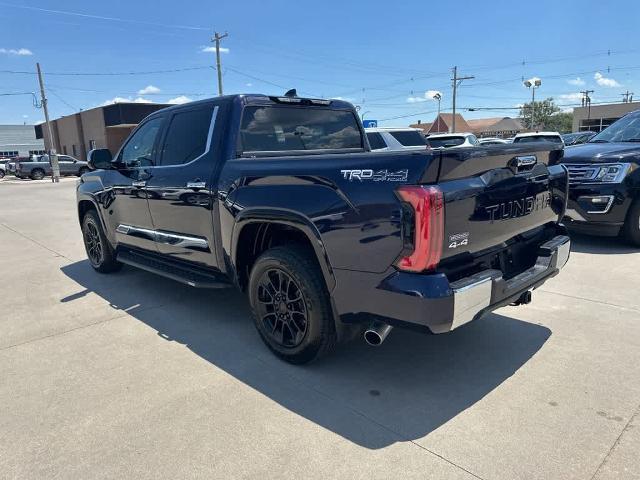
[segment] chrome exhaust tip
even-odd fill
[[[371,346],[380,346],[384,341],[393,328],[392,326],[378,321],[373,321],[370,325],[364,332],[364,338],[367,344]]]

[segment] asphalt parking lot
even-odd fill
[[[640,253],[615,240],[577,237],[567,269],[534,293],[532,305],[506,308],[445,336],[423,336],[395,329],[381,348],[370,348],[360,340],[342,347],[331,357],[306,367],[295,367],[277,360],[267,351],[255,333],[244,296],[234,291],[200,291],[128,267],[113,276],[94,273],[85,258],[74,202],[74,182],[67,179],[61,183],[0,181],[0,276],[3,294],[0,309],[0,476],[7,478],[344,478],[619,479],[640,478]]]

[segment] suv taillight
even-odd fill
[[[405,226],[403,234],[412,251],[409,255],[403,256],[395,263],[398,268],[407,271],[418,272],[435,268],[440,260],[442,252],[444,225],[444,210],[443,193],[435,186],[402,186],[396,191],[402,201],[411,206],[413,213],[413,222]]]

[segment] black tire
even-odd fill
[[[0,168],[0,179],[4,178],[5,174],[4,170],[1,170]]]
[[[623,229],[625,239],[635,247],[640,247],[640,199],[637,199],[631,206],[628,212]]]
[[[83,167],[79,169],[78,176],[81,176],[90,171],[89,170],[87,167]]]
[[[43,169],[37,168],[31,171],[30,178],[33,180],[41,180],[45,177],[45,173]]]
[[[257,259],[251,271],[248,288],[249,298],[257,330],[267,347],[278,357],[293,364],[302,364],[310,362],[330,352],[335,346],[337,339],[334,320],[328,292],[322,274],[315,258],[311,253],[300,247],[286,247],[280,246],[268,250]]]
[[[89,210],[85,215],[83,219],[82,226],[83,239],[89,262],[94,269],[101,273],[110,273],[119,270],[123,265],[115,259],[115,253],[104,234],[100,221],[95,210]]]

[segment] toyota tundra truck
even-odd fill
[[[77,187],[77,209],[88,260],[97,273],[116,272],[124,263],[202,289],[237,287],[247,294],[259,335],[275,356],[300,365],[329,352],[336,344],[362,334],[371,345],[380,345],[395,326],[435,334],[447,333],[503,305],[529,303],[532,291],[561,270],[570,255],[570,240],[562,224],[568,192],[567,171],[560,163],[562,148],[552,144],[503,145],[439,151],[426,150],[372,153],[354,106],[344,101],[302,98],[290,92],[284,96],[232,95],[175,106],[154,113],[141,122],[115,155],[104,149],[89,152],[90,172],[82,176]]]

